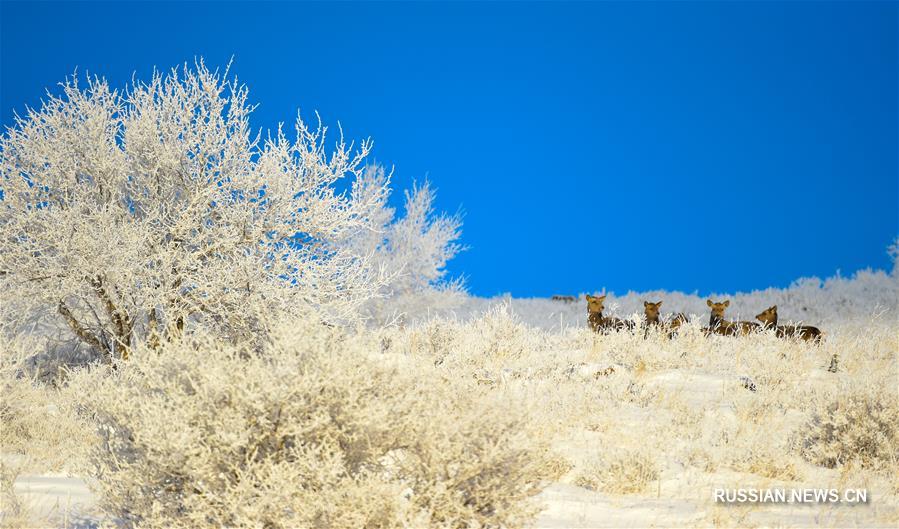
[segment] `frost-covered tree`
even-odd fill
[[[422,304],[438,307],[442,305],[436,297],[451,298],[462,290],[461,280],[446,280],[446,264],[463,248],[457,242],[461,234],[461,216],[438,213],[434,209],[435,192],[427,181],[405,192],[405,216],[397,218],[395,210],[387,205],[388,194],[378,193],[389,184],[390,176],[381,165],[369,165],[354,183],[353,196],[361,202],[372,205],[372,211],[367,217],[372,223],[349,241],[349,246],[358,255],[370,255],[379,268],[389,274],[390,280],[381,287],[381,296],[371,300],[367,308],[369,315],[381,320],[386,319],[406,310],[419,308]]]
[[[280,128],[264,140],[251,132],[246,87],[200,63],[135,83],[124,92],[113,91],[105,80],[91,78],[83,88],[74,77],[63,83],[60,96],[49,95],[40,109],[30,109],[0,138],[0,287],[6,308],[37,310],[60,320],[78,340],[109,356],[125,356],[136,340],[158,341],[179,335],[186,326],[202,326],[232,338],[256,329],[260,316],[270,311],[317,312],[325,319],[349,318],[362,302],[378,293],[389,278],[368,255],[351,250],[347,242],[380,221],[388,190],[386,179],[367,183],[366,193],[339,192],[340,182],[361,177],[371,140],[347,145],[341,134],[332,153],[325,150],[326,127],[309,128],[299,116],[291,139]]]

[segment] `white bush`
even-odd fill
[[[864,468],[894,471],[899,468],[899,400],[894,387],[889,390],[876,385],[862,387],[844,388],[847,390],[816,401],[812,410],[812,415],[800,430],[798,437],[799,450],[803,457],[813,463],[830,468],[842,466],[848,463],[857,463]]]
[[[129,362],[78,372],[70,381],[71,396],[97,424],[102,440],[93,453],[93,469],[103,510],[129,526],[171,527],[222,526],[281,527],[453,527],[520,526],[536,511],[529,498],[540,491],[542,477],[552,469],[541,442],[530,435],[525,413],[490,395],[483,396],[470,384],[445,379],[428,363],[401,362],[372,351],[378,345],[362,336],[347,336],[310,320],[275,328],[263,352],[212,340],[187,340],[165,344],[157,352],[137,347]]]

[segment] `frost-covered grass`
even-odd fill
[[[869,488],[871,504],[858,509],[828,505],[812,507],[781,519],[784,525],[834,525],[833,518],[818,516],[831,511],[862,526],[889,526],[899,515],[899,398],[897,394],[897,329],[894,310],[866,323],[860,316],[845,324],[833,323],[823,345],[779,339],[770,333],[739,338],[703,335],[695,321],[672,340],[653,334],[645,340],[642,332],[596,335],[583,328],[570,327],[561,332],[534,329],[517,320],[508,308],[495,308],[483,317],[467,322],[435,320],[412,329],[381,330],[387,354],[431,360],[450,376],[471,378],[512,402],[520,402],[557,452],[572,465],[560,481],[586,489],[579,498],[585,511],[619,496],[682,503],[672,513],[660,504],[636,525],[766,525],[780,506],[717,508],[712,501],[713,487],[802,487]],[[600,508],[589,521],[599,525],[608,513]],[[834,354],[839,358],[837,373],[827,371]],[[540,518],[545,525],[557,522],[559,518]]]
[[[545,527],[660,526],[894,526],[899,519],[899,353],[895,275],[869,271],[852,278],[731,297],[735,319],[776,303],[787,318],[804,305],[827,334],[823,344],[784,340],[768,332],[744,337],[704,336],[704,318],[694,318],[673,340],[653,332],[594,334],[585,327],[583,302],[570,305],[546,300],[461,300],[455,317],[434,309],[430,318],[406,318],[405,324],[340,331],[316,324],[303,331],[272,323],[268,349],[247,351],[201,335],[168,346],[160,353],[139,353],[115,370],[107,368],[67,372],[55,386],[27,379],[25,363],[4,371],[4,423],[23,425],[3,437],[3,452],[28,459],[32,473],[61,469],[47,454],[66,454],[68,465],[93,488],[101,518],[170,526],[178,519],[288,526],[459,526],[500,523]],[[867,488],[868,505],[722,505],[713,503],[714,488]],[[668,310],[700,311],[701,297],[651,293],[617,298],[619,316],[646,299],[664,299]],[[51,429],[79,434],[45,438],[56,447],[27,441]],[[3,358],[31,347],[18,339],[4,345]],[[827,370],[836,356],[837,372]]]

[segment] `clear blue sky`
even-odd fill
[[[104,76],[115,85],[201,56],[213,67],[235,59],[232,71],[248,84],[258,108],[253,125],[266,128],[291,120],[300,106],[306,114],[318,110],[329,124],[340,120],[349,137],[374,137],[376,160],[395,166],[397,189],[428,176],[439,190],[440,208],[465,211],[463,242],[471,247],[451,263],[451,272],[466,275],[473,294],[546,295],[608,289],[619,291],[664,288],[704,293],[782,286],[801,276],[847,274],[866,267],[888,268],[885,247],[899,231],[897,8],[896,2],[546,3],[253,4],[231,3],[3,4],[0,43],[0,120],[9,126],[13,110],[37,104],[44,91],[75,70]]]

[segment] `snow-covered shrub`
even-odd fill
[[[804,458],[815,464],[830,468],[839,467],[851,462],[860,464],[864,468],[896,471],[899,467],[899,400],[895,386],[889,389],[876,384],[858,387],[830,395],[815,403],[812,416],[800,430],[800,452]]]
[[[104,80],[92,79],[83,88],[74,77],[63,84],[61,96],[49,96],[40,109],[31,110],[0,138],[0,285],[5,309],[18,312],[36,311],[65,323],[71,336],[110,357],[124,357],[136,342],[171,338],[189,327],[203,327],[236,340],[258,330],[259,317],[277,309],[299,315],[311,309],[330,320],[350,317],[362,302],[379,293],[385,278],[367,258],[346,249],[346,241],[368,226],[388,188],[380,181],[360,197],[338,190],[342,183],[360,177],[372,142],[363,140],[357,149],[340,138],[333,153],[325,152],[326,127],[309,128],[298,116],[291,139],[280,129],[263,141],[250,130],[246,87],[200,64],[153,76],[148,83],[137,82],[123,93],[112,90]]]
[[[645,491],[648,487],[659,479],[659,466],[655,459],[655,453],[644,448],[631,448],[616,446],[610,446],[603,450],[602,454],[581,470],[575,479],[575,484],[589,489],[618,494],[638,494]]]
[[[765,428],[765,424],[746,424],[737,431],[732,444],[727,451],[724,463],[729,467],[735,470],[761,476],[767,478],[788,481],[796,481],[802,477],[801,467],[797,465],[791,456],[789,450],[785,449],[779,439],[770,437],[771,428]]]
[[[381,287],[380,295],[367,302],[364,310],[377,324],[404,318],[407,313],[417,313],[429,307],[439,310],[448,310],[464,301],[464,290],[461,280],[446,280],[446,265],[462,248],[457,242],[461,234],[461,217],[457,215],[437,214],[434,208],[435,192],[428,181],[405,192],[405,215],[397,218],[394,210],[387,205],[387,195],[381,191],[387,187],[390,177],[381,165],[369,165],[353,185],[352,196],[363,203],[373,204],[369,226],[355,235],[347,245],[360,256],[370,256],[373,263],[389,274],[390,280]]]
[[[91,458],[102,508],[128,526],[175,527],[217,526],[246,527],[450,527],[521,526],[535,511],[529,499],[541,489],[541,479],[554,469],[540,440],[530,435],[525,412],[495,396],[480,394],[472,384],[442,377],[430,363],[380,353],[371,335],[347,335],[309,319],[275,327],[262,351],[196,335],[160,346],[159,351],[136,347],[129,361],[72,374],[69,391],[97,424],[101,440]]]

